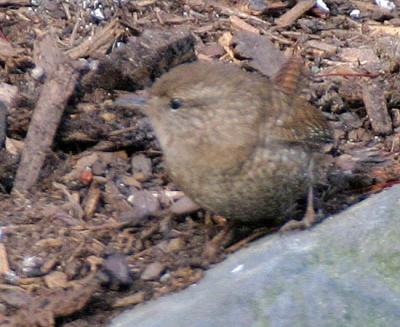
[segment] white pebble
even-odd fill
[[[316,6],[320,9],[326,12],[330,12],[329,8],[328,7],[324,1],[322,0],[317,0],[316,2]]]
[[[40,80],[43,76],[44,75],[44,71],[42,67],[38,66],[37,66],[31,70],[31,74],[32,78],[36,80]]]
[[[388,0],[375,0],[375,3],[379,6],[385,9],[389,10],[393,10],[397,7],[396,6],[392,1]]]
[[[350,17],[355,18],[359,18],[361,13],[359,9],[353,9],[350,13]]]

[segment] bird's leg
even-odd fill
[[[229,242],[232,236],[233,222],[229,221],[228,221],[221,231],[209,241],[207,242],[203,251],[203,257],[207,260],[211,262],[215,262],[216,256],[218,252],[225,242],[225,245],[228,241]]]
[[[309,164],[308,171],[310,182],[308,189],[307,201],[307,205],[305,214],[302,220],[300,221],[295,220],[291,220],[284,224],[280,229],[281,232],[285,232],[296,229],[304,229],[308,228],[314,224],[317,220],[317,216],[314,209],[313,199],[314,199],[313,193],[314,175],[313,168],[314,170],[314,161],[315,160],[311,159]]]
[[[308,228],[316,222],[317,218],[314,208],[313,201],[313,187],[309,185],[309,189],[307,199],[307,206],[305,214],[302,220],[300,221],[295,220],[291,220],[284,224],[280,229],[281,232],[286,232],[291,230],[300,229],[304,229]]]

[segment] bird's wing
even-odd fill
[[[282,100],[282,97],[276,101],[275,106],[279,110],[278,117],[274,120],[274,125],[269,126],[270,134],[270,139],[275,141],[289,143],[295,143],[313,148],[319,148],[323,146],[323,144],[333,142],[333,137],[332,130],[323,114],[300,97],[294,97],[290,99]]]

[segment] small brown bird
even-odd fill
[[[274,82],[259,74],[247,72],[232,64],[196,62],[179,66],[162,76],[153,86],[145,110],[159,140],[171,178],[192,200],[202,207],[230,219],[244,222],[264,220],[283,222],[289,218],[299,198],[305,195],[308,189],[312,189],[313,161],[314,153],[320,151],[324,143],[332,141],[331,129],[321,113],[296,94],[290,81],[290,75],[280,74]]]

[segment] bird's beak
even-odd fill
[[[114,105],[125,108],[132,109],[138,109],[142,111],[145,108],[149,98],[148,92],[144,91],[139,92],[135,93],[128,93],[120,96],[114,101]]]

